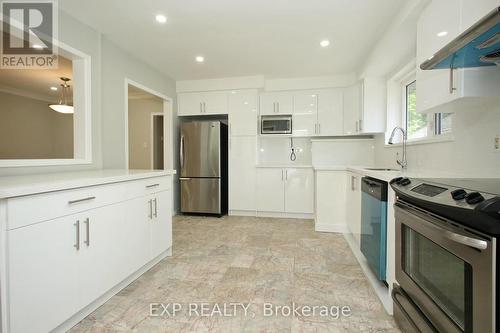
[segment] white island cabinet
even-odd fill
[[[171,252],[172,240],[172,171],[144,171],[108,170],[86,172],[7,177],[0,177],[0,249],[1,261],[0,274],[2,333],[65,331],[89,314],[114,294]]]

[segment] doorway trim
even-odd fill
[[[128,120],[129,116],[128,111],[129,107],[128,102],[129,98],[128,93],[128,89],[129,85],[133,86],[159,98],[163,100],[163,116],[164,146],[164,169],[174,169],[174,152],[173,145],[174,141],[173,114],[173,99],[140,83],[137,82],[126,77],[124,81],[124,85],[125,125],[124,131],[125,151],[125,169],[129,170],[129,134],[128,127],[129,123]],[[168,130],[170,132],[167,136]]]
[[[154,146],[154,140],[155,142],[154,133],[154,121],[155,117],[161,116],[164,117],[164,113],[162,112],[152,112],[154,113],[150,113],[150,153],[150,159],[151,169],[155,170],[154,155],[155,151]],[[165,142],[165,130],[163,134],[163,142]],[[165,126],[165,118],[163,118],[163,122]],[[164,169],[165,167],[165,157],[164,159]]]

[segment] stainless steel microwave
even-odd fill
[[[292,115],[267,116],[263,115],[265,116],[261,116],[261,134],[292,134]]]

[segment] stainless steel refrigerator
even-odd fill
[[[181,124],[180,150],[180,179],[181,213],[222,215],[227,213],[228,202],[228,158],[228,134],[227,125],[219,121],[192,121]]]

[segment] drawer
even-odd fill
[[[7,199],[7,228],[9,230],[60,217],[131,199],[167,190],[171,188],[171,177],[156,177],[152,178],[94,186],[39,194],[28,196]]]

